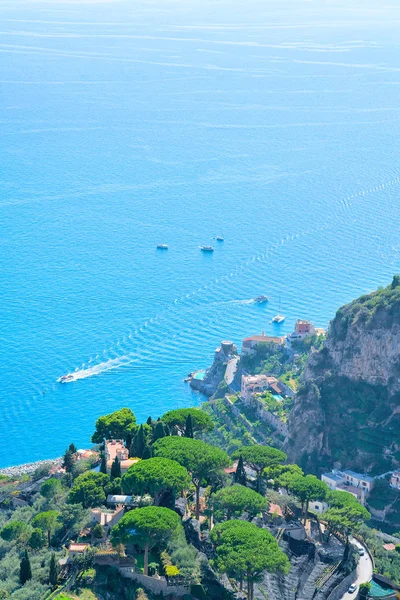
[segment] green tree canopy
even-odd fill
[[[26,522],[15,520],[16,521],[11,521],[7,524],[1,529],[0,534],[1,538],[7,541],[26,541],[32,531],[30,526]]]
[[[148,559],[149,551],[157,544],[163,545],[172,537],[179,534],[181,530],[181,523],[179,515],[168,508],[151,506],[136,509],[125,514],[115,527],[113,527],[111,533],[111,542],[115,545],[122,543],[132,543],[136,544],[144,550],[144,574],[148,575]]]
[[[282,463],[286,460],[286,454],[278,449],[268,446],[253,445],[249,446],[244,446],[236,450],[232,455],[233,458],[238,458],[242,456],[244,463],[257,472],[257,491],[261,492],[261,479],[265,468]]]
[[[28,541],[29,545],[33,550],[37,550],[43,548],[46,544],[46,538],[45,534],[43,530],[39,528],[35,528],[32,532]]]
[[[92,532],[95,538],[100,539],[104,537],[105,533],[104,527],[99,523],[97,523],[93,528]]]
[[[304,515],[304,523],[307,516],[309,502],[315,500],[324,500],[329,492],[328,486],[322,481],[313,475],[307,475],[303,477],[295,477],[291,482],[289,486],[290,491],[301,501]]]
[[[211,417],[203,410],[194,408],[183,408],[169,411],[163,415],[162,420],[164,423],[168,425],[172,433],[178,433],[182,435],[186,435],[186,428],[188,418],[190,414],[192,433],[210,431],[214,428],[214,423]]]
[[[355,496],[346,491],[336,490],[328,490],[326,497],[326,500],[330,507],[343,508],[350,505],[355,505],[353,504],[359,505],[359,503]]]
[[[89,518],[89,515],[87,510],[83,508],[81,504],[64,504],[61,509],[61,513],[58,520],[65,530],[70,530],[74,533],[78,532]]]
[[[368,521],[371,517],[371,515],[366,508],[357,502],[355,503],[350,503],[347,505],[340,508],[334,507],[325,512],[322,519],[327,522],[329,533],[340,533],[344,535],[348,544],[350,534],[359,529],[363,522]]]
[[[187,469],[191,473],[192,479],[196,492],[196,519],[199,519],[200,513],[200,487],[203,480],[207,481],[213,472],[229,465],[231,461],[228,455],[221,449],[199,440],[178,436],[161,438],[154,445],[154,455],[175,460]]]
[[[217,570],[225,573],[241,581],[246,577],[248,590],[248,600],[254,600],[254,582],[264,571],[289,573],[290,565],[288,558],[280,549],[275,539],[270,532],[246,521],[230,520],[215,526],[211,533],[211,539],[215,545],[217,557],[215,563]]]
[[[174,460],[160,457],[154,457],[139,462],[131,466],[122,478],[122,488],[125,493],[142,495],[147,493],[154,497],[155,503],[157,506],[166,492],[171,492],[175,495],[190,486],[190,477],[186,468]]]
[[[264,475],[266,479],[274,481],[274,487],[280,487],[288,489],[294,480],[295,479],[304,475],[303,470],[299,466],[295,464],[291,464],[285,465],[277,464],[279,465],[273,465],[264,469]]]
[[[236,484],[221,489],[211,496],[211,503],[213,507],[215,518],[220,521],[224,519],[239,518],[246,512],[249,520],[253,519],[259,512],[267,509],[267,502],[265,498],[258,493],[251,489],[238,484]]]
[[[50,510],[48,511],[42,512],[35,516],[32,521],[32,526],[43,530],[47,532],[48,540],[48,545],[50,546],[51,535],[55,530],[58,524],[58,518],[61,514],[55,510]]]
[[[136,428],[136,419],[134,414],[130,408],[123,408],[122,409],[101,417],[97,419],[95,426],[95,431],[91,438],[93,443],[101,443],[107,439],[126,439],[128,434],[132,434]]]
[[[84,508],[96,507],[104,504],[106,497],[106,493],[105,489],[110,483],[110,479],[108,475],[98,472],[88,471],[78,476],[69,494],[68,501],[73,504],[81,503]]]
[[[53,477],[43,483],[40,489],[40,494],[47,499],[50,500],[60,495],[62,491],[63,487],[60,481]]]

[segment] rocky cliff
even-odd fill
[[[220,386],[224,387],[224,378],[228,364],[231,358],[237,356],[237,347],[230,341],[222,341],[221,346],[216,349],[213,362],[210,368],[206,370],[204,378],[201,380],[194,378],[191,380],[190,384],[192,388],[208,396],[214,395],[219,387]],[[221,397],[224,393],[224,390],[221,391]]]
[[[395,276],[391,286],[363,296],[340,309],[331,323],[324,347],[310,356],[304,374],[304,380],[289,419],[290,436],[286,443],[286,450],[291,459],[316,472],[332,467],[347,467],[375,473],[383,473],[400,465],[400,277]]]

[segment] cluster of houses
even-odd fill
[[[255,353],[257,345],[266,343],[284,347],[290,350],[292,343],[301,341],[308,337],[316,335],[318,336],[325,335],[325,329],[316,327],[309,320],[298,319],[295,324],[295,327],[293,332],[284,336],[267,336],[263,331],[261,335],[255,335],[245,338],[242,343],[242,355],[251,355]]]

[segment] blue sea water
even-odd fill
[[[400,0],[250,0],[246,1],[174,0],[0,0],[0,467],[60,455],[70,442],[87,447],[96,417],[126,405],[132,408],[140,421],[174,407],[196,405],[203,400],[182,381],[189,371],[208,366],[221,339],[240,340],[263,329],[273,335],[290,331],[297,317],[325,327],[341,304],[388,281],[400,268],[399,44]],[[66,385],[56,383],[58,376],[77,370],[83,378]],[[248,300],[263,293],[271,297],[268,305],[254,305]],[[282,326],[269,323],[278,310],[287,316]],[[217,246],[213,256],[200,253],[202,243]],[[169,251],[156,252],[156,243],[169,243]],[[223,234],[226,241],[218,244],[213,237]]]

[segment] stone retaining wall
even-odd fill
[[[357,570],[355,569],[344,579],[334,588],[327,598],[327,600],[341,600],[343,596],[347,591],[349,587],[352,583],[356,581],[357,577]]]
[[[166,579],[162,577],[160,579],[137,573],[131,567],[118,567],[121,576],[134,580],[145,588],[156,594],[163,592],[165,598],[167,595],[179,596],[183,596],[189,593],[189,588],[184,586],[168,586]]]

